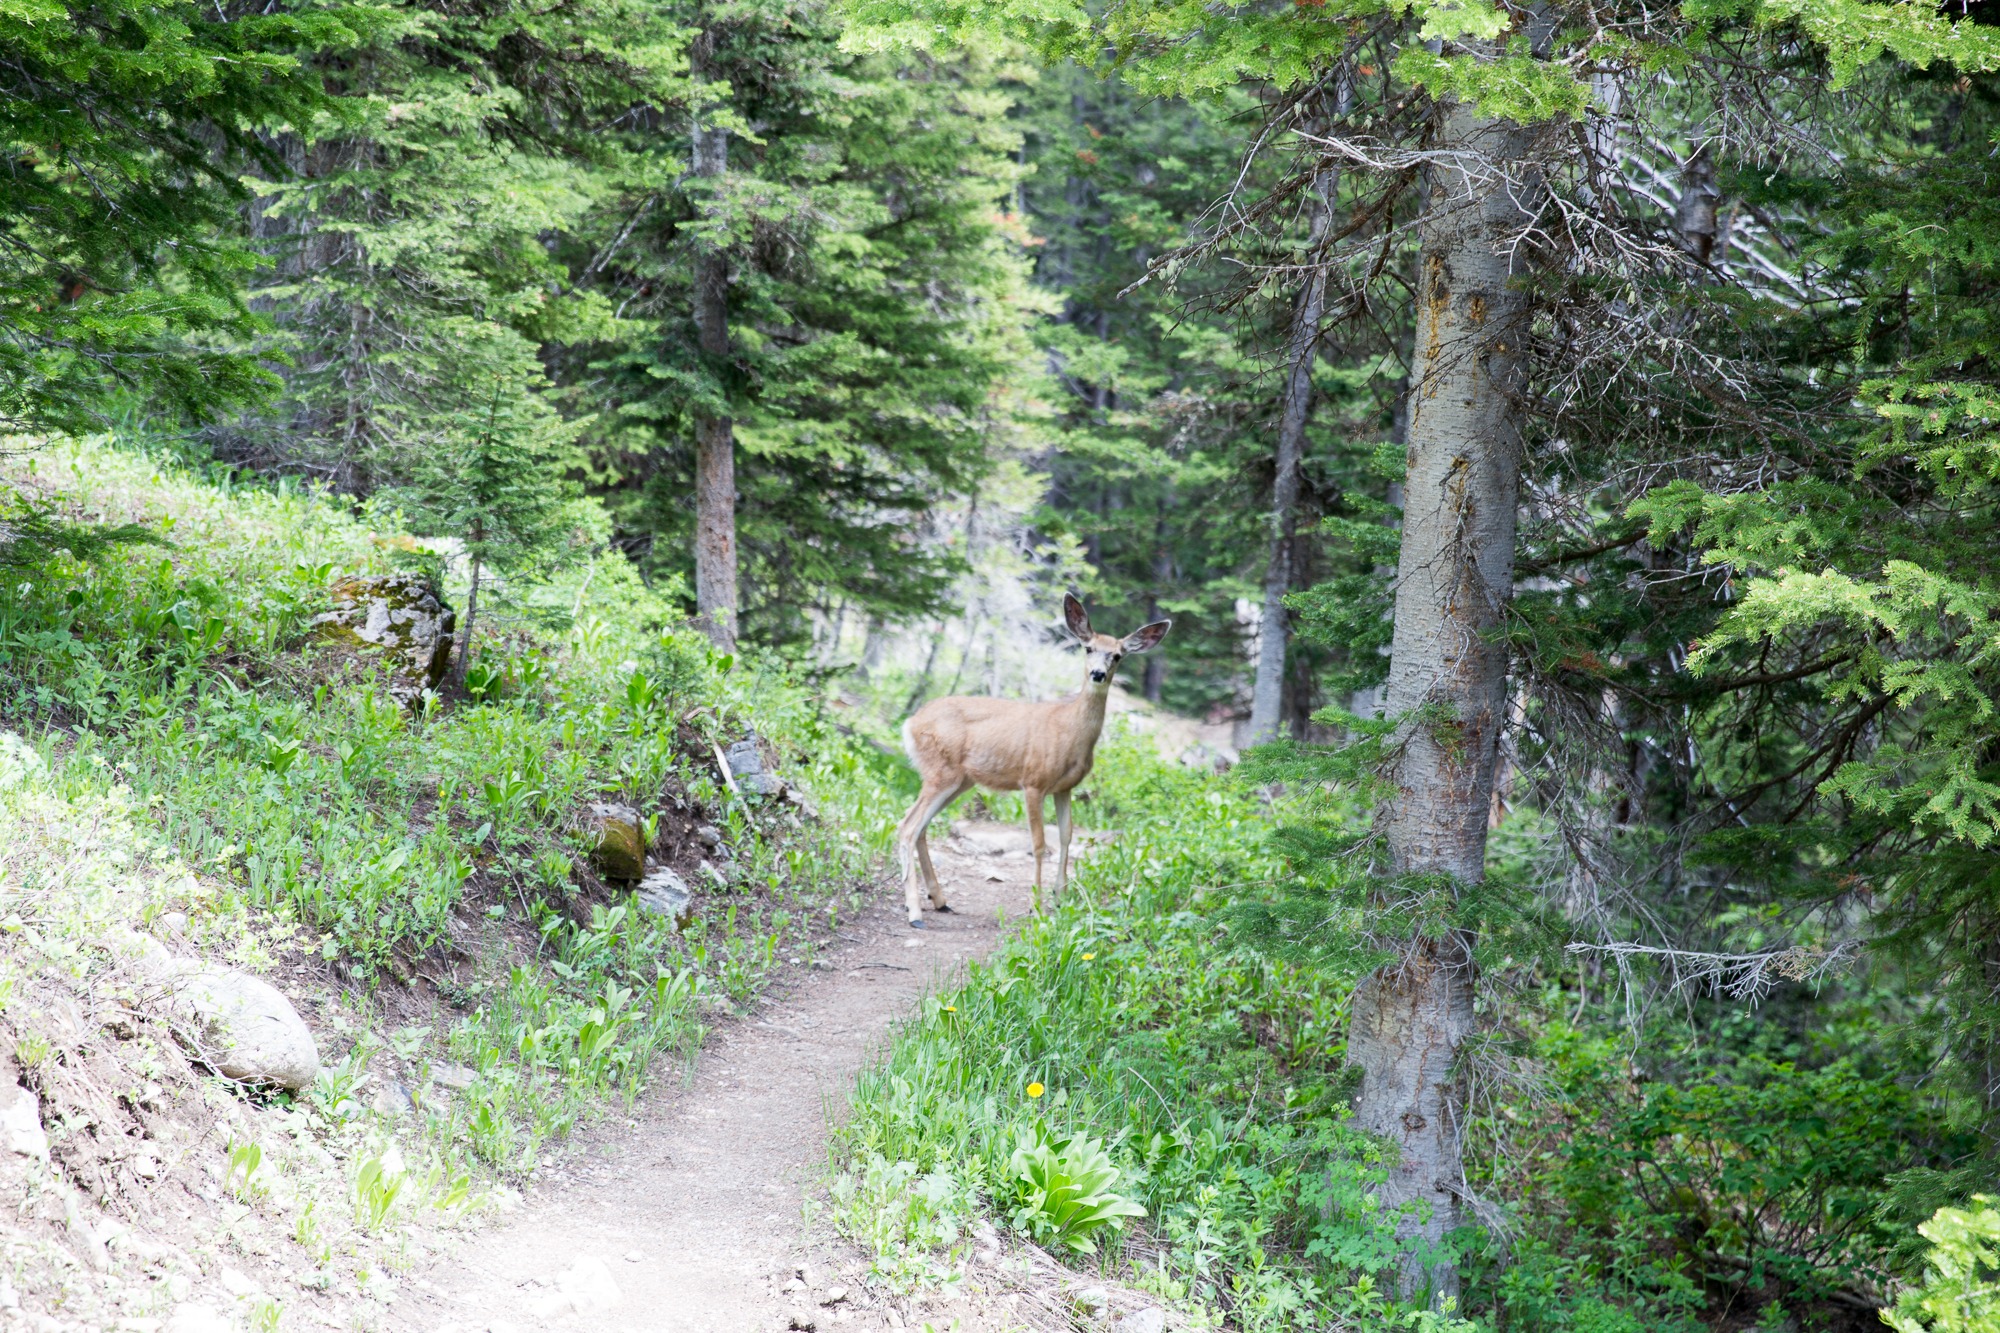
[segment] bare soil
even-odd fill
[[[982,1330],[1068,1328],[1063,1274],[1034,1252],[986,1250],[964,1292],[949,1298],[893,1298],[865,1283],[866,1256],[834,1235],[825,1219],[829,1126],[843,1114],[857,1073],[925,993],[996,949],[1012,923],[1030,910],[1033,862],[1024,828],[969,822],[932,841],[933,857],[954,912],[925,914],[927,929],[913,932],[902,919],[899,885],[885,882],[808,973],[771,995],[755,1014],[728,1025],[704,1048],[689,1080],[655,1088],[633,1114],[589,1129],[541,1173],[514,1214],[406,1282],[390,1321],[440,1333],[523,1333],[529,1329],[606,1333],[727,1333],[810,1328]]]

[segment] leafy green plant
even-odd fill
[[[1121,1174],[1101,1142],[1083,1135],[1055,1138],[1040,1121],[1020,1132],[1020,1141],[1008,1163],[1018,1193],[1013,1222],[1043,1243],[1059,1244],[1079,1254],[1095,1252],[1100,1232],[1121,1230],[1125,1219],[1145,1216],[1145,1209],[1116,1191]]]
[[[1942,1208],[1918,1229],[1931,1244],[1925,1284],[1902,1292],[1893,1310],[1884,1312],[1883,1319],[1899,1333],[2000,1333],[2000,1198],[1976,1195],[1971,1208]]]
[[[364,1228],[372,1232],[381,1230],[402,1196],[409,1177],[401,1149],[393,1141],[378,1151],[362,1157],[356,1166],[353,1181],[353,1192],[357,1216]]]

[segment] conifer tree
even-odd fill
[[[742,630],[770,640],[799,636],[810,610],[838,597],[869,614],[900,619],[936,607],[958,565],[950,552],[924,542],[923,515],[944,495],[969,491],[1016,414],[1005,387],[1027,359],[1021,270],[995,209],[1015,183],[1003,102],[986,58],[922,61],[899,69],[883,58],[841,52],[835,17],[817,3],[731,7],[704,38],[705,135],[727,134],[726,172],[686,178],[663,158],[684,141],[634,135],[633,152],[656,155],[601,212],[601,236],[622,238],[592,279],[635,328],[583,352],[564,374],[589,380],[606,405],[591,445],[608,502],[646,570],[694,573],[712,554],[715,579],[701,611],[722,605],[731,582],[740,589]],[[734,471],[734,525],[722,521],[731,489],[720,481],[725,455]],[[719,539],[734,530],[734,571]]]
[[[469,667],[484,575],[488,572],[541,578],[576,557],[605,536],[596,507],[584,501],[572,473],[579,462],[573,442],[584,423],[564,421],[540,395],[517,393],[516,385],[534,379],[534,371],[504,363],[510,343],[496,337],[488,347],[463,347],[463,381],[452,389],[458,401],[475,402],[483,384],[487,401],[483,413],[469,413],[416,454],[410,482],[382,494],[402,505],[407,521],[421,533],[457,538],[467,560],[469,583],[451,677],[462,687]]]
[[[309,65],[314,52],[349,48],[374,26],[375,11],[340,4],[291,15],[225,9],[179,0],[113,0],[109,4],[33,6],[0,14],[0,138],[8,161],[0,183],[0,424],[88,429],[102,426],[108,396],[125,391],[180,415],[203,418],[268,390],[273,382],[249,354],[230,348],[256,324],[240,295],[240,281],[254,259],[233,222],[246,193],[235,173],[270,156],[260,134],[327,114],[334,108]]]

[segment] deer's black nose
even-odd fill
[[[1105,680],[1107,673],[1101,670],[1094,670],[1090,672],[1090,679],[1094,682],[1101,682]]]

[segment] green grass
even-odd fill
[[[1037,1192],[1023,1142],[1090,1138],[1105,1145],[1121,1174],[1116,1190],[1146,1210],[1124,1235],[1105,1227],[1101,1262],[1203,1318],[1247,1330],[1291,1329],[1338,1318],[1387,1328],[1401,1323],[1365,1275],[1393,1261],[1394,1245],[1368,1194],[1380,1166],[1376,1147],[1350,1127],[1341,1061],[1344,990],[1320,976],[1267,961],[1235,946],[1214,915],[1227,898],[1269,880],[1280,868],[1263,848],[1256,798],[1224,781],[1173,770],[1153,757],[1148,743],[1111,734],[1090,784],[1093,820],[1118,827],[1118,838],[1086,859],[1060,912],[1028,923],[963,985],[929,997],[880,1064],[864,1074],[838,1148],[840,1219],[876,1250],[878,1273],[902,1286],[951,1280],[971,1216],[983,1210],[1051,1239],[1047,1221],[1028,1214]]]
[[[290,930],[364,987],[437,974],[470,932],[481,941],[473,978],[447,987],[458,1015],[396,1044],[406,1067],[448,1055],[479,1074],[467,1095],[434,1103],[428,1123],[450,1146],[517,1169],[606,1097],[634,1098],[659,1059],[690,1053],[714,1010],[747,1001],[768,975],[836,922],[884,849],[893,815],[882,765],[821,723],[815,698],[779,666],[716,658],[615,555],[555,586],[515,589],[512,614],[500,598],[481,657],[496,682],[483,701],[405,711],[365,671],[315,645],[306,631],[334,576],[388,571],[400,550],[333,500],[286,485],[248,487],[135,452],[86,443],[48,445],[11,469],[37,507],[83,522],[147,524],[166,544],[119,544],[78,556],[52,551],[11,572],[0,596],[0,723],[25,733],[74,794],[119,792],[206,887],[187,903],[197,936],[221,943],[248,912]],[[579,899],[580,808],[608,797],[654,811],[672,793],[694,802],[728,833],[744,877],[683,932],[622,902]],[[721,788],[706,750],[753,724],[787,754],[786,774],[818,798],[825,821],[797,827],[786,805],[745,806]],[[333,1077],[354,1077],[371,1056],[366,1039]],[[323,1103],[350,1113],[359,1103],[335,1090]]]

